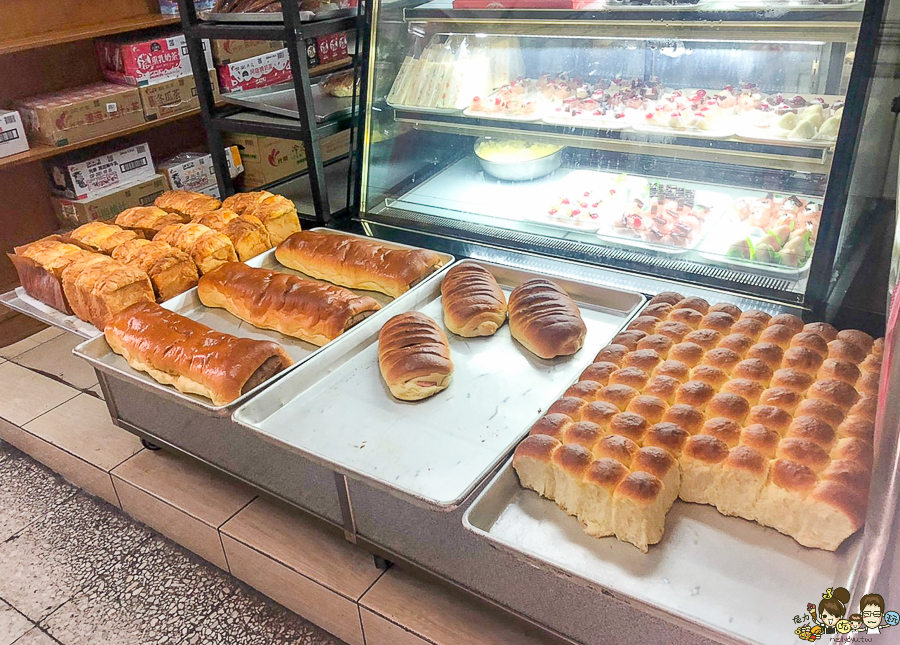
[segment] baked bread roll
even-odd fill
[[[527,349],[538,356],[545,359],[574,354],[581,349],[587,330],[577,306],[564,290],[550,280],[538,278],[527,281],[512,291],[509,300],[509,313],[510,331],[513,337]]]
[[[225,235],[231,240],[240,261],[248,260],[264,252],[273,246],[267,230],[259,219],[251,215],[241,215],[225,209],[219,209],[194,218],[192,222],[204,225]]]
[[[187,254],[165,242],[137,239],[122,244],[113,251],[112,258],[122,263],[144,271],[151,280],[157,300],[161,302],[167,300],[196,286],[199,276],[196,266]]]
[[[260,219],[268,231],[273,245],[278,245],[291,235],[300,231],[301,227],[295,204],[290,200],[280,195],[275,195],[267,191],[257,191],[246,193],[239,193],[226,198],[221,207],[230,210],[242,215],[252,215]]]
[[[441,287],[444,322],[448,330],[463,337],[489,336],[494,334],[505,322],[507,315],[507,302],[503,292],[493,275],[486,269],[479,265],[471,263],[462,263],[450,269],[444,278]]]
[[[73,313],[65,296],[61,280],[64,269],[77,259],[96,255],[77,246],[54,239],[45,239],[15,249],[15,253],[8,256],[16,269],[21,285],[28,295],[68,315]]]
[[[99,221],[94,221],[76,228],[65,236],[94,251],[109,254],[118,246],[125,242],[142,237],[137,231],[124,229],[119,226]]]
[[[200,395],[210,399],[217,406],[226,405],[291,365],[292,360],[282,347],[272,342],[241,338],[218,332],[153,303],[139,303],[122,312],[106,327],[104,335],[112,350],[123,357],[134,369],[145,372],[160,383],[173,386],[181,392]]]
[[[91,323],[102,331],[116,314],[138,302],[154,302],[155,298],[152,285],[146,273],[138,269],[124,265],[106,256],[90,254],[77,259],[66,267],[62,274],[62,281],[64,292],[74,314],[80,319]]]
[[[180,214],[166,211],[154,206],[140,206],[130,208],[123,211],[116,217],[115,224],[121,227],[137,231],[150,239],[164,227],[173,224],[181,224],[189,222],[189,218]]]
[[[155,206],[168,212],[177,214],[189,220],[204,213],[219,209],[221,205],[220,199],[200,193],[181,190],[173,190],[165,192],[158,196],[154,202]]]
[[[303,279],[296,276],[260,268],[253,268],[241,263],[229,263],[200,279],[197,295],[206,307],[220,307],[257,327],[274,330],[319,346],[326,344],[379,309],[380,305],[371,297],[358,295],[344,288]]]
[[[238,260],[236,252],[232,243],[227,236],[201,224],[192,223],[183,225],[171,225],[164,228],[154,237],[154,241],[165,242],[189,254],[201,275],[212,271],[228,262],[234,262]]]
[[[400,249],[382,244],[376,241],[335,233],[302,231],[291,236],[277,247],[275,254],[280,263],[310,276],[347,287],[380,292],[396,298],[439,268],[441,264],[441,256],[433,251],[418,249]]]
[[[382,376],[394,397],[408,401],[420,400],[429,397],[446,388],[451,380],[453,369],[447,337],[435,321],[426,315],[412,311],[394,317],[384,324],[379,334],[379,365]]]
[[[354,89],[354,75],[352,71],[347,71],[336,74],[333,74],[320,83],[322,91],[332,96],[340,98],[352,97]]]

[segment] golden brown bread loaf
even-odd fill
[[[344,234],[313,231],[302,231],[291,236],[277,247],[275,254],[280,263],[310,276],[347,287],[381,292],[394,297],[404,294],[412,286],[441,267],[441,257],[436,252],[419,249],[400,249],[374,241]]]
[[[72,311],[65,296],[61,279],[63,270],[78,258],[95,255],[77,246],[60,241],[59,235],[52,238],[40,240],[23,247],[16,248],[14,254],[7,254],[16,269],[20,283],[28,295],[64,313],[71,315]]]
[[[118,246],[125,242],[142,237],[137,231],[124,229],[119,226],[99,221],[94,221],[83,225],[68,233],[66,237],[94,251],[109,254]]]
[[[507,315],[507,302],[503,292],[493,275],[482,266],[472,263],[461,263],[449,270],[443,280],[441,287],[444,322],[448,330],[463,337],[491,336],[505,323]]]
[[[200,193],[181,190],[173,190],[165,192],[158,196],[154,202],[155,206],[165,211],[177,214],[189,220],[193,217],[201,215],[207,212],[219,209],[221,205],[220,199]]]
[[[513,337],[531,352],[544,359],[574,354],[581,349],[587,330],[577,306],[564,290],[550,280],[539,278],[528,281],[514,289],[509,298],[509,313],[510,331]]]
[[[797,316],[765,314],[666,293],[653,298],[643,312],[596,357],[595,361],[534,426],[513,457],[521,484],[549,498],[580,519],[591,536],[614,535],[644,550],[661,539],[666,512],[674,499],[714,505],[722,513],[757,521],[793,537],[804,546],[833,550],[862,526],[866,508],[873,449],[874,422],[883,342],[852,330],[838,332],[828,324],[804,324]],[[656,455],[640,460],[636,456],[650,447],[667,453],[669,460]]]
[[[380,305],[369,296],[358,296],[347,289],[261,268],[253,268],[241,263],[229,263],[206,275],[199,282],[198,295],[202,303],[209,307],[220,307],[257,327],[274,330],[319,346],[326,344],[379,309]]]
[[[121,227],[137,231],[150,239],[164,227],[173,224],[181,224],[189,222],[189,218],[180,214],[163,210],[155,206],[139,206],[123,210],[115,219],[115,224]]]
[[[111,255],[114,259],[124,264],[144,271],[150,279],[158,301],[165,301],[196,286],[199,276],[196,266],[187,254],[165,242],[136,239],[118,246]]]
[[[301,227],[295,204],[290,200],[280,195],[275,195],[267,191],[258,191],[246,193],[239,193],[226,198],[221,207],[230,210],[242,215],[252,215],[260,219],[269,232],[272,245],[278,245],[291,235],[300,231]]]
[[[426,315],[412,311],[394,317],[384,324],[379,334],[379,365],[381,373],[393,396],[401,400],[414,401],[429,397],[446,388],[451,380],[453,369],[447,337],[435,321]]]
[[[292,360],[281,346],[276,343],[236,337],[216,331],[153,303],[139,303],[122,312],[105,328],[105,337],[113,351],[123,356],[133,369],[145,372],[160,383],[173,386],[181,392],[195,394],[211,399],[216,406],[226,405],[292,364]]]
[[[91,323],[102,331],[116,314],[138,302],[154,302],[155,298],[152,285],[146,273],[138,269],[127,266],[107,256],[96,254],[89,254],[74,261],[63,270],[62,277],[63,290],[74,314],[80,319]]]
[[[239,215],[232,211],[224,209],[218,209],[193,218],[192,222],[204,225],[227,236],[231,240],[240,261],[248,260],[264,252],[273,246],[267,230],[260,220],[252,215]]]
[[[214,270],[227,262],[236,262],[238,258],[232,242],[225,235],[200,224],[192,223],[182,225],[176,224],[165,227],[154,237],[154,241],[160,241],[165,242],[189,254],[201,275]]]

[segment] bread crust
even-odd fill
[[[546,359],[575,354],[580,350],[583,344],[587,329],[576,304],[563,289],[553,282],[543,278],[537,278],[525,282],[514,289],[509,298],[509,318],[511,335],[528,350],[540,357]]]
[[[441,287],[444,324],[450,332],[465,337],[491,336],[505,323],[507,316],[507,301],[502,289],[490,271],[479,265],[472,263],[461,263],[450,269],[444,277]]]
[[[448,340],[443,331],[432,318],[419,312],[411,311],[394,317],[385,323],[379,334],[379,365],[382,377],[393,395],[400,400],[415,401],[429,397],[449,386],[452,377],[453,369]]]

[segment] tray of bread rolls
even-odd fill
[[[873,454],[874,425],[883,342],[856,330],[839,331],[824,323],[806,323],[792,314],[775,315],[663,292],[654,297],[638,317],[597,354],[595,361],[532,427],[507,464],[465,512],[465,527],[518,559],[684,620],[725,642],[770,643],[783,630],[786,643],[805,602],[830,587],[851,587],[861,548]]]
[[[197,286],[163,303],[161,308],[176,315],[175,319],[157,311],[155,323],[180,321],[186,329],[175,341],[163,329],[148,330],[121,325],[75,348],[74,352],[92,364],[95,369],[153,391],[170,400],[198,407],[217,415],[228,415],[275,378],[281,378],[327,346],[349,342],[377,322],[413,295],[453,262],[454,256],[322,228],[298,232],[274,248],[243,262],[229,262],[202,276]],[[246,365],[237,352],[225,355],[224,363],[217,368],[227,373],[224,379],[192,370],[204,354],[200,348],[207,333],[224,343],[251,341],[248,346],[261,357],[276,355],[283,358],[279,364]],[[185,345],[187,360],[174,364],[153,349],[168,342]],[[367,263],[369,272],[348,276],[346,268],[354,263],[353,252],[359,253],[357,260]]]
[[[379,328],[371,324],[351,341],[322,351],[262,394],[236,410],[234,420],[269,437],[275,443],[337,471],[423,507],[447,512],[458,506],[487,474],[498,465],[545,409],[633,315],[645,300],[642,295],[489,263],[465,260],[454,265],[440,280],[434,280],[395,308],[393,317]]]

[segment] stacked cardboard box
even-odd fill
[[[226,141],[239,147],[244,170],[244,190],[249,190],[300,172],[307,168],[305,151],[302,142],[248,134],[238,134],[230,133],[226,135]],[[331,136],[319,142],[324,160],[328,161],[349,153],[350,135],[349,130]]]
[[[175,189],[199,192],[219,198],[220,194],[211,155],[207,153],[197,152],[185,152],[162,162],[159,166],[160,171],[165,175],[171,188]],[[225,151],[231,178],[237,177],[243,170],[241,155],[236,146],[229,146]]]
[[[4,110],[0,109],[0,158],[9,156],[27,151],[29,146],[20,114],[16,111]]]

